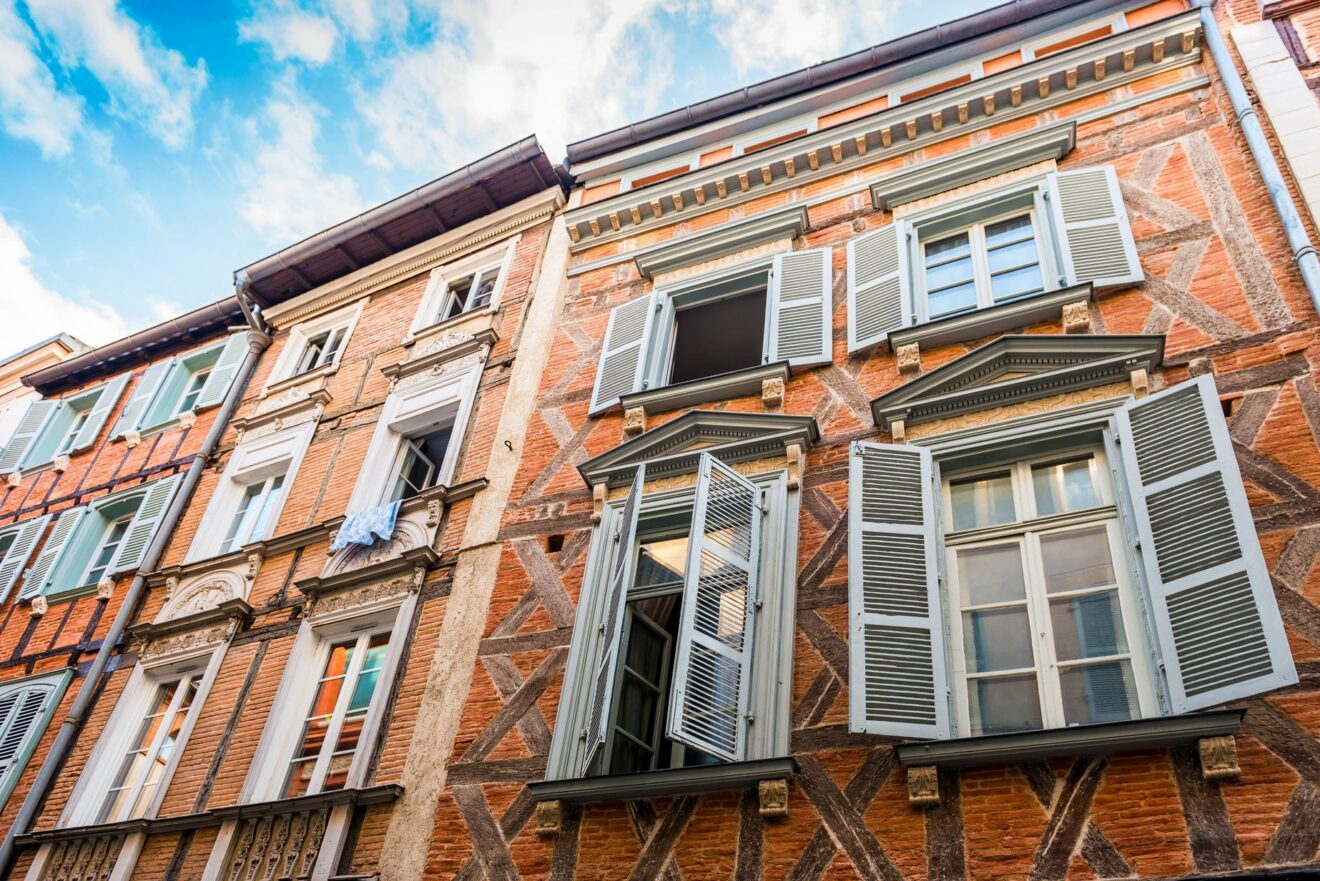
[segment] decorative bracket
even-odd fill
[[[17,488],[21,483],[22,479],[22,475],[20,471],[16,470],[10,473],[7,478],[7,483],[10,488]]]
[[[898,417],[890,420],[890,426],[892,441],[896,444],[906,444],[905,418]]]
[[[425,523],[427,527],[434,528],[439,525],[443,506],[443,499],[432,499],[427,502],[427,514]]]
[[[785,450],[787,461],[787,489],[795,490],[800,488],[804,461],[804,454],[802,445],[797,443],[791,443],[786,446]]]
[[[777,408],[783,404],[785,393],[785,383],[783,377],[777,376],[768,378],[762,381],[762,387],[761,396],[763,405],[767,408]]]
[[[68,469],[71,463],[71,457],[67,454],[63,454],[55,457],[52,463],[52,470],[62,473]]]
[[[247,569],[244,577],[249,581],[254,581],[264,560],[263,554],[253,552],[247,555]]]
[[[907,767],[909,804],[915,807],[925,808],[940,805],[940,799],[937,766],[931,765]]]
[[[413,568],[413,577],[410,592],[414,594],[419,593],[424,583],[427,571],[426,565],[418,565]]]
[[[898,346],[896,351],[898,371],[902,374],[919,373],[921,369],[920,350],[918,342]]]
[[[644,408],[639,406],[627,409],[624,414],[624,433],[630,436],[635,436],[644,432],[646,423],[646,413]]]
[[[536,806],[536,834],[541,837],[556,837],[562,831],[563,817],[563,808],[561,800],[540,801]]]
[[[762,817],[771,818],[780,818],[788,816],[788,780],[781,778],[758,781],[759,812]]]
[[[1146,397],[1149,393],[1149,376],[1145,367],[1133,369],[1130,373],[1130,380],[1134,397],[1139,399]]]
[[[48,610],[48,601],[46,597],[39,595],[31,599],[29,613],[31,617],[40,617],[45,615]]]
[[[139,445],[143,440],[139,431],[131,430],[124,433],[123,437],[128,449],[132,449]]]
[[[1237,759],[1235,736],[1230,735],[1201,738],[1198,742],[1198,750],[1204,779],[1211,781],[1219,781],[1238,778],[1241,772]]]
[[[197,416],[196,411],[191,409],[181,413],[177,416],[177,420],[180,426],[184,428],[191,428],[197,423]]]
[[[1091,332],[1091,319],[1088,299],[1072,303],[1065,303],[1062,307],[1062,321],[1065,334],[1083,334]]]
[[[97,599],[103,601],[107,600],[112,596],[116,582],[111,578],[107,576],[102,578],[97,582],[96,589],[96,595]]]
[[[593,524],[599,524],[601,521],[606,500],[607,487],[604,481],[596,484],[592,486],[593,506],[591,520]]]

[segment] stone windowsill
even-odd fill
[[[896,351],[900,347],[916,343],[923,349],[977,339],[1038,323],[1061,320],[1063,307],[1067,304],[1092,300],[1092,284],[1086,283],[1043,293],[980,310],[925,322],[890,332],[889,337],[891,348]]]
[[[494,331],[495,316],[500,312],[498,304],[495,308],[481,307],[467,311],[411,332],[400,342],[404,348],[411,348],[448,332],[456,332],[475,336],[485,331]]]
[[[319,367],[296,374],[279,381],[268,384],[259,397],[264,400],[288,389],[298,387],[332,376],[338,371],[340,364],[337,357],[335,360]]]
[[[789,368],[787,360],[753,367],[622,396],[620,402],[624,411],[640,407],[649,415],[735,398],[762,394],[763,384],[766,380],[779,379],[786,384],[789,377]]]
[[[796,761],[791,757],[775,758],[637,773],[541,781],[527,784],[533,798],[536,802],[557,801],[572,803],[589,803],[656,798],[701,792],[722,791],[751,788],[766,780],[791,780],[797,771]]]
[[[416,338],[418,347],[411,352],[416,357],[380,368],[382,372],[392,383],[484,349],[489,352],[500,338],[492,326],[486,326],[470,333],[466,331],[453,331],[456,335],[461,334],[460,338],[431,352],[424,354],[429,343],[442,341],[444,336],[438,333]]]

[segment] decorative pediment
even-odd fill
[[[1006,335],[871,401],[875,423],[886,428],[896,419],[910,425],[1126,380],[1137,370],[1150,371],[1162,361],[1164,337],[1152,335],[1030,335]]]
[[[646,432],[582,463],[578,468],[588,485],[625,485],[630,482],[637,466],[646,463],[648,476],[670,476],[695,470],[700,452],[708,452],[727,463],[785,454],[789,446],[795,444],[804,449],[819,438],[819,430],[814,417],[719,411],[693,410],[661,426]]]

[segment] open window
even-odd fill
[[[0,473],[36,469],[46,466],[60,456],[76,453],[91,446],[97,439],[110,413],[117,404],[129,379],[128,375],[122,375],[107,382],[57,400],[40,400],[29,403],[12,436],[0,456]]]
[[[412,332],[416,334],[432,326],[484,309],[492,311],[497,310],[519,236],[506,242],[432,271],[418,312],[414,319]]]
[[[360,302],[346,308],[295,325],[289,334],[267,384],[267,388],[315,372],[332,370],[342,357],[364,307]]]

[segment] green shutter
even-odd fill
[[[855,442],[849,457],[849,514],[850,724],[853,731],[900,737],[933,739],[949,737],[948,677],[943,640],[944,629],[938,576],[937,519],[930,450],[918,447]]]
[[[36,544],[51,519],[48,514],[22,523],[17,528],[17,535],[7,551],[0,560],[0,603],[5,600],[27,562]]]
[[[148,487],[108,571],[119,572],[135,568],[140,564],[143,555],[166,511],[181,476],[176,474],[152,482]]]
[[[700,455],[675,661],[674,686],[668,712],[668,737],[730,762],[744,759],[746,751],[751,664],[758,588],[762,507],[758,488],[706,452]]]
[[[145,370],[138,382],[129,400],[122,411],[113,428],[112,436],[119,437],[130,431],[138,430],[142,424],[144,417],[175,363],[174,359],[167,359],[152,364]]]
[[[912,313],[906,242],[907,230],[904,224],[896,222],[849,241],[847,248],[848,351],[853,353],[885,341],[891,331],[906,326]]]
[[[73,451],[83,450],[94,444],[110,413],[117,404],[130,377],[130,374],[124,374],[111,380],[103,385],[93,404],[88,418],[79,431],[75,440]]]
[[[1090,281],[1097,287],[1132,284],[1142,281],[1144,277],[1114,169],[1110,165],[1056,173],[1051,176],[1049,185],[1055,225],[1060,242],[1067,282],[1071,285]]]
[[[15,688],[0,695],[0,791],[6,798],[13,787],[16,775],[21,774],[32,752],[45,729],[58,690],[56,683],[47,682]]]
[[[587,715],[586,745],[579,772],[585,776],[607,737],[610,712],[609,704],[616,669],[628,588],[632,583],[635,564],[634,548],[645,475],[645,465],[639,466],[613,536],[610,551],[609,579],[599,631],[601,650],[593,679]]]
[[[54,575],[59,558],[74,534],[78,525],[88,510],[86,507],[76,507],[62,512],[32,567],[26,572],[19,598],[24,599],[44,593]]]
[[[199,410],[220,404],[234,379],[243,360],[249,349],[246,332],[240,332],[229,337],[225,342],[218,359],[200,393],[194,407]]]
[[[40,400],[30,403],[15,432],[0,457],[0,475],[18,470],[27,451],[39,436],[42,430],[59,407],[61,402],[57,400]]]
[[[614,405],[621,395],[630,394],[640,389],[650,338],[655,305],[654,294],[616,306],[611,312],[607,327],[591,401],[590,414],[596,414]]]
[[[829,247],[781,254],[774,258],[769,296],[770,328],[767,358],[768,362],[787,361],[794,366],[809,366],[829,363],[832,359],[832,251]]]
[[[1118,435],[1127,482],[1136,515],[1140,554],[1174,712],[1181,713],[1217,705],[1299,682],[1292,657],[1212,376],[1206,375],[1125,405],[1117,414]]]

